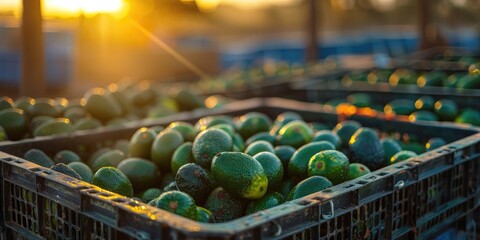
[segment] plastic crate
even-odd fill
[[[391,86],[387,83],[381,82],[371,85],[366,82],[357,81],[353,81],[351,85],[345,86],[340,79],[344,76],[334,79],[312,79],[297,83],[292,88],[299,92],[298,94],[303,93],[308,101],[319,102],[324,102],[336,98],[345,98],[349,95],[356,93],[365,93],[371,96],[373,102],[384,105],[393,100],[398,99],[408,99],[415,100],[423,96],[430,96],[436,99],[449,99],[454,101],[461,108],[471,107],[476,108],[480,108],[480,89],[464,89],[460,90],[443,87],[435,87],[433,86],[420,88],[415,85],[403,85]],[[421,72],[433,70],[433,68],[422,69],[417,67],[416,71]],[[367,72],[379,69],[366,69]],[[459,71],[457,70],[446,71],[452,73]],[[387,70],[394,70],[392,69],[384,69]]]
[[[377,128],[387,131],[414,132],[421,141],[434,136],[444,138],[451,143],[445,146],[400,163],[386,167],[359,178],[284,204],[226,223],[210,224],[198,223],[100,189],[94,186],[58,173],[5,153],[0,153],[0,178],[2,188],[0,202],[4,210],[0,217],[0,239],[181,239],[406,239],[430,239],[443,234],[450,229],[476,235],[471,230],[471,221],[475,216],[474,210],[480,208],[480,134],[477,129],[447,124],[416,124],[394,120],[389,121],[359,116],[351,116],[364,126]],[[339,115],[323,112],[318,104],[306,103],[281,99],[251,99],[226,106],[225,109],[211,112],[197,112],[189,117],[190,122],[207,115],[222,114],[237,115],[252,111],[259,111],[271,116],[287,111],[296,111],[308,121],[313,120],[333,124],[338,120]],[[137,129],[133,127],[120,130],[99,131],[68,137],[52,137],[0,146],[0,150],[19,155],[33,147],[52,153],[62,149],[93,149],[115,139],[128,138]],[[148,125],[169,123],[163,120],[159,122],[144,123]]]

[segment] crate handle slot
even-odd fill
[[[401,180],[397,182],[394,186],[395,189],[400,189],[404,187],[405,183],[403,180]]]
[[[321,215],[323,219],[324,219],[328,220],[333,218],[335,214],[334,213],[334,204],[332,200],[329,200],[328,202],[330,207],[331,213],[327,215],[322,213]],[[323,208],[320,208],[320,212],[321,210]]]
[[[273,224],[276,228],[276,230],[273,235],[275,236],[273,237],[277,237],[281,235],[282,231],[282,227],[275,221],[272,222]]]

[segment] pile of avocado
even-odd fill
[[[435,70],[420,73],[409,69],[403,68],[392,70],[385,69],[368,71],[353,71],[347,74],[342,79],[342,83],[346,86],[350,86],[354,81],[365,82],[371,85],[374,85],[382,82],[387,83],[391,86],[405,85],[416,85],[420,88],[427,87],[443,87],[455,89],[480,89],[480,71],[478,68],[479,67],[474,65],[468,70],[448,75],[443,70]]]
[[[397,133],[389,134],[374,129],[363,127],[356,121],[343,121],[332,127],[319,122],[307,122],[296,112],[283,112],[273,122],[265,113],[251,112],[237,117],[222,115],[201,118],[194,125],[186,122],[173,122],[166,127],[158,126],[138,129],[129,140],[119,140],[111,147],[98,149],[86,159],[69,150],[60,151],[51,158],[38,149],[31,149],[22,157],[33,162],[88,182],[110,191],[129,197],[134,197],[139,201],[200,222],[225,222],[279,205],[286,201],[291,201],[367,174],[374,170],[393,164],[446,144],[445,140],[437,138],[431,139],[425,144],[415,141],[415,136]]]
[[[222,74],[213,78],[207,78],[199,80],[195,86],[195,88],[205,93],[214,92],[228,92],[242,90],[247,90],[261,86],[260,85],[278,82],[279,78],[289,78],[303,75],[306,70],[304,66],[294,63],[291,64],[286,62],[267,62],[258,67],[252,67],[245,69],[233,67]]]
[[[415,100],[405,99],[395,99],[383,106],[374,102],[369,94],[363,93],[356,93],[348,96],[344,99],[333,99],[326,102],[325,105],[334,108],[352,106],[359,108],[369,108],[390,115],[394,114],[399,115],[408,116],[409,120],[413,122],[421,120],[422,121],[448,121],[465,124],[470,124],[476,126],[480,126],[480,111],[476,109],[472,108],[459,109],[457,105],[454,101],[447,99],[442,99],[436,100],[430,96],[423,96]]]
[[[105,88],[95,88],[87,91],[81,99],[68,100],[64,98],[40,98],[20,97],[14,101],[8,97],[0,97],[0,141],[11,140],[13,141],[31,137],[46,136],[69,133],[79,130],[95,129],[102,126],[111,127],[119,127],[130,121],[148,118],[157,118],[181,111],[188,111],[199,108],[205,108],[207,103],[203,97],[192,91],[184,89],[165,92],[150,86],[147,82],[137,84],[112,84]],[[220,106],[226,99],[217,97],[216,101],[209,100],[209,108]]]

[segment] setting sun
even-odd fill
[[[117,17],[124,17],[128,13],[129,5],[125,0],[42,0],[42,7],[43,9],[42,14],[46,17],[75,17],[82,14],[88,17],[101,13],[107,13]],[[15,15],[19,16],[21,11],[21,0],[2,0],[0,3],[0,11],[10,11],[15,13]]]

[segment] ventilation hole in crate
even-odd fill
[[[370,182],[362,180],[360,181],[356,182],[356,184],[364,185]]]
[[[129,205],[133,207],[135,207],[139,206],[139,204],[135,202],[131,201],[129,201],[128,204]]]
[[[323,223],[319,225],[319,227],[320,237],[325,236],[329,235],[328,234],[328,223]]]
[[[35,168],[30,168],[31,171],[36,172],[44,170],[38,167],[33,167]]]
[[[5,159],[1,159],[6,162],[11,162],[15,160],[12,158],[3,158]]]
[[[336,224],[334,220],[336,219],[333,219],[329,221],[329,233],[333,233],[334,232],[336,228],[335,224]]]
[[[97,195],[105,197],[109,197],[113,196],[113,194],[106,192],[98,192]]]
[[[373,175],[367,178],[365,179],[371,180],[375,180],[377,177]]]
[[[15,159],[14,162],[18,164],[20,164],[24,163],[24,161],[19,159]]]
[[[77,187],[76,188],[76,189],[81,190],[89,189],[92,187],[90,186],[79,186]]]
[[[348,184],[350,185],[344,186],[345,189],[350,188],[354,186],[353,184]]]
[[[49,175],[53,174],[53,172],[49,170],[44,170],[43,173],[47,175]]]
[[[377,174],[377,175],[382,176],[388,175],[388,173],[386,172],[380,172],[378,173]]]
[[[114,202],[120,203],[124,203],[128,201],[127,199],[123,198],[115,198],[111,200]]]
[[[90,194],[95,194],[99,193],[99,191],[95,189],[92,189],[85,191]]]
[[[356,222],[354,221],[358,220],[358,209],[354,209],[352,212],[352,219],[353,217],[352,222]]]

